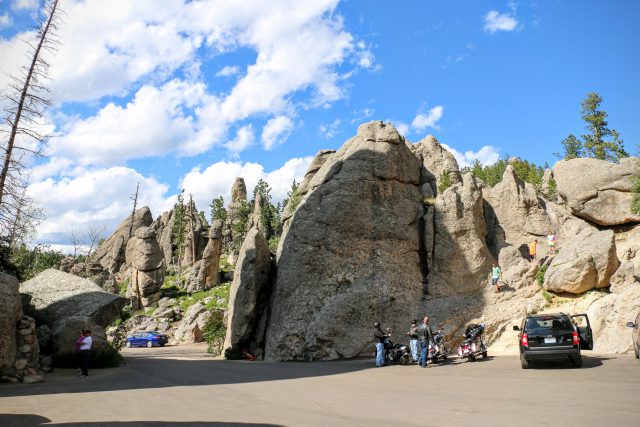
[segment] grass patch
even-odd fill
[[[228,282],[209,290],[197,292],[190,295],[186,295],[178,298],[178,304],[183,311],[186,311],[189,307],[198,302],[202,302],[206,308],[210,310],[223,309],[227,308],[231,283]],[[207,298],[208,302],[204,302]]]
[[[280,240],[280,236],[275,236],[270,239],[269,240],[269,248],[272,253],[278,252],[277,251],[277,250]]]
[[[130,280],[130,278],[128,277],[122,282],[118,283],[118,292],[120,296],[126,296],[127,291],[129,286]]]

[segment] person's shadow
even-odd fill
[[[184,422],[144,421],[110,422],[89,422],[67,423],[54,423],[49,419],[42,416],[31,414],[0,414],[0,425],[10,427],[27,427],[47,425],[48,426],[71,427],[78,427],[82,426],[97,427],[133,426],[138,427],[167,426],[198,426],[202,427],[237,426],[256,427],[260,426],[271,427],[278,427],[278,425],[272,424],[265,424],[226,422]]]

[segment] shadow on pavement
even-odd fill
[[[188,426],[199,426],[203,427],[210,426],[238,426],[257,427],[261,426],[268,427],[278,427],[278,425],[272,424],[239,423],[227,422],[180,422],[148,421],[109,422],[89,422],[67,423],[51,423],[50,419],[38,415],[28,414],[12,414],[6,415],[0,414],[0,425],[4,426],[19,427],[26,427],[46,425],[47,426],[66,426],[70,427],[75,426],[103,427],[116,426],[135,426],[139,427],[148,426],[165,426],[174,425],[187,427]]]
[[[568,360],[564,361],[560,360],[558,361],[535,361],[531,366],[530,364],[530,369],[573,369],[571,362]],[[598,367],[603,366],[603,362],[612,359],[608,357],[598,356],[588,356],[582,355],[583,365],[581,369],[585,369],[594,368]]]
[[[261,362],[214,360],[184,360],[138,357],[127,358],[125,367],[89,371],[89,377],[79,378],[76,370],[58,369],[51,375],[47,376],[45,382],[38,384],[0,384],[0,397],[38,395],[60,393],[83,393],[87,392],[129,390],[186,386],[238,384],[336,375],[374,368],[374,362],[370,360],[354,360],[335,362]]]

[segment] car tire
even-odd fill
[[[130,348],[132,347],[132,345],[130,341],[128,341],[125,343],[125,347]]]
[[[572,364],[574,368],[581,368],[583,364],[582,358],[580,354],[578,357],[574,358],[570,358]]]
[[[635,357],[636,359],[640,359],[640,352],[638,348],[635,343],[635,341],[633,345],[634,349]]]
[[[163,343],[159,345],[161,346],[159,347],[164,347],[165,345],[165,343]]]
[[[521,365],[522,369],[529,369],[530,367],[530,362],[526,359],[522,353],[521,352],[520,357]]]
[[[146,346],[149,348],[153,347],[153,345],[152,341],[147,341]]]

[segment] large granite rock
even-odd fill
[[[289,228],[283,236],[266,340],[266,358],[273,360],[331,359],[371,354],[373,349],[372,326],[376,320],[396,330],[405,330],[407,320],[422,313],[424,292],[420,260],[420,234],[418,223],[421,212],[420,173],[422,165],[396,130],[390,125],[378,121],[359,126],[357,136],[351,139],[334,155],[328,158],[309,183],[310,189],[293,216]]]
[[[434,194],[438,194],[438,186],[440,185],[443,174],[448,174],[452,184],[457,184],[462,182],[462,177],[455,157],[439,143],[433,135],[429,135],[411,147],[415,155],[419,158],[423,165],[422,174],[422,181],[428,183],[431,187]]]
[[[549,219],[538,198],[534,186],[519,179],[514,170],[512,165],[508,165],[503,175],[503,180],[492,188],[487,187],[483,188],[483,196],[486,201],[484,208],[485,221],[487,225],[487,241],[494,254],[498,254],[501,248],[510,245],[517,246],[528,243],[535,238],[545,236],[549,230],[551,225]]]
[[[207,243],[207,234],[205,225],[197,209],[194,201],[190,200],[185,207],[185,238],[181,263],[182,266],[191,266],[201,259],[203,251]]]
[[[83,316],[90,317],[95,323],[104,327],[120,317],[121,311],[128,299],[104,291],[92,281],[53,269],[47,269],[33,278],[19,285],[22,296],[25,312],[36,319],[38,323],[51,325],[60,319],[71,316]]]
[[[16,356],[16,322],[22,317],[22,302],[20,297],[18,280],[14,277],[0,272],[0,375],[6,370],[13,366]]]
[[[92,318],[84,316],[71,316],[60,319],[53,324],[52,333],[52,344],[54,357],[62,356],[71,354],[75,352],[75,343],[79,336],[80,330],[90,330],[92,337],[92,346],[91,351],[96,353],[107,350],[108,344],[107,337],[104,328],[100,325],[94,322]]]
[[[165,266],[168,267],[174,264],[173,253],[173,235],[172,231],[174,222],[174,209],[163,213],[149,226],[156,231],[156,238],[164,256]]]
[[[154,221],[149,208],[145,206],[135,211],[132,219],[130,215],[119,225],[114,233],[104,242],[99,247],[91,257],[91,261],[95,263],[99,263],[105,271],[113,274],[119,272],[125,261],[125,250],[128,242],[138,228],[143,227],[148,227]]]
[[[616,243],[617,255],[620,262],[620,265],[610,280],[612,290],[620,289],[626,286],[636,285],[640,286],[640,227],[637,227],[628,232],[616,234]]]
[[[239,220],[240,211],[246,207],[247,199],[247,192],[246,185],[242,177],[237,177],[235,180],[231,190],[231,201],[227,208],[227,216],[223,230],[223,252],[229,254],[229,259],[232,265],[235,261],[238,247],[234,246],[238,236],[235,236],[234,227],[238,222]]]
[[[227,315],[227,326],[224,346],[225,350],[237,349],[238,351],[251,348],[252,352],[264,345],[264,328],[259,328],[258,324],[265,311],[270,290],[271,280],[271,257],[268,243],[263,235],[257,227],[253,227],[248,233],[240,250],[233,281],[231,285]]]
[[[433,252],[433,266],[429,276],[429,292],[436,297],[448,296],[478,290],[482,285],[491,266],[492,258],[485,242],[485,236],[486,232],[483,214],[483,204],[482,189],[478,186],[474,177],[469,173],[464,175],[462,182],[446,189],[436,200],[435,207],[435,242]]]
[[[640,222],[640,215],[631,214],[631,204],[633,197],[631,191],[634,180],[638,173],[639,167],[637,158],[624,158],[618,163],[589,158],[578,158],[559,162],[554,165],[553,172],[554,179],[557,183],[557,190],[560,197],[565,200],[574,215],[603,226],[609,226],[636,222]]]
[[[592,289],[610,287],[610,279],[618,267],[614,234],[611,230],[597,232],[585,237],[565,243],[558,254],[554,257],[546,272],[544,280],[544,288],[557,293],[566,292],[574,294],[580,294]]]
[[[192,343],[203,342],[203,331],[206,324],[212,313],[200,302],[197,302],[189,307],[185,313],[181,322],[178,328],[174,334],[175,339],[182,342]]]
[[[150,227],[143,227],[136,230],[135,234],[129,241],[126,248],[126,262],[131,273],[129,284],[127,291],[127,297],[131,298],[132,304],[136,309],[144,308],[156,305],[160,297],[160,289],[163,283],[165,270],[164,265],[164,258],[156,237],[156,231]]]

